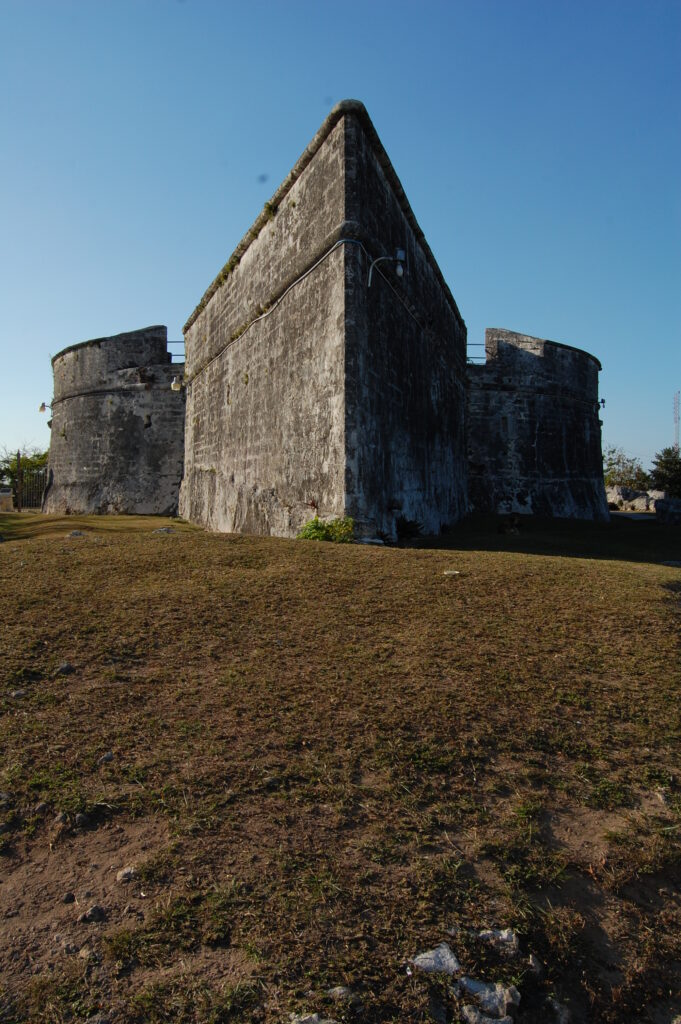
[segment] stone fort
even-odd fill
[[[578,348],[499,329],[486,331],[484,364],[466,361],[466,326],[363,104],[346,100],[336,106],[201,299],[185,326],[185,364],[172,363],[163,326],[72,345],[55,356],[49,476],[44,511],[179,514],[212,530],[294,536],[311,517],[353,516],[359,536],[395,538],[399,519],[419,523],[426,533],[440,532],[471,510],[591,519],[608,519],[602,472],[597,359]]]

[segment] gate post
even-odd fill
[[[17,483],[16,487],[17,497],[17,511],[21,512],[22,508],[22,483],[23,471],[21,465],[21,456],[20,451],[17,451]]]

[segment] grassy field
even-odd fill
[[[681,530],[620,520],[609,525],[526,522],[519,535],[500,534],[493,519],[467,522],[447,537],[389,548],[207,534],[175,521],[128,517],[46,517],[25,514],[0,516],[0,584],[2,595],[0,718],[0,1022],[17,1022],[286,1022],[304,1012],[340,1022],[457,1021],[466,1000],[453,978],[421,972],[409,961],[445,940],[468,976],[519,988],[518,1023],[559,1020],[551,999],[569,1008],[572,1022],[670,1022],[681,1009],[681,603],[681,569],[660,564],[681,558]],[[485,928],[513,928],[521,945],[514,956],[478,937]],[[338,985],[355,995],[328,995]]]

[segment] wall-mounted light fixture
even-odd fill
[[[368,280],[368,287],[371,287],[372,273],[375,266],[382,261],[390,261],[396,263],[395,271],[396,275],[401,278],[404,273],[404,265],[406,258],[405,249],[397,248],[394,256],[385,256],[379,257],[372,262],[369,269]]]
[[[175,375],[173,378],[170,386],[172,391],[176,392],[180,392],[184,384],[182,377],[179,375]]]
[[[45,413],[48,407],[51,411],[52,407],[49,403],[42,402],[39,407],[38,411],[41,413]]]

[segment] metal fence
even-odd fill
[[[42,504],[42,499],[47,480],[47,467],[37,468],[19,468],[14,488],[14,499],[15,507],[19,512],[23,509],[39,509]]]

